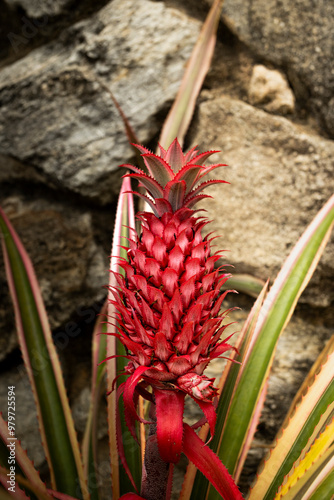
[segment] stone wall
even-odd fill
[[[34,263],[63,365],[64,373],[80,436],[88,398],[90,347],[93,320],[104,298],[116,200],[122,174],[119,164],[135,161],[110,92],[116,97],[142,143],[154,149],[163,121],[177,92],[185,66],[211,2],[207,0],[118,0],[52,1],[0,0],[1,16],[0,29],[0,203],[16,228]],[[288,253],[308,223],[333,192],[334,112],[332,53],[332,31],[334,7],[331,2],[259,0],[225,0],[212,67],[205,81],[186,141],[186,146],[222,150],[213,160],[228,164],[222,175],[232,185],[212,189],[213,199],[203,204],[214,221],[210,227],[221,236],[220,245],[229,250],[228,261],[235,266],[235,272],[273,280]],[[296,315],[280,342],[270,383],[268,399],[242,482],[247,485],[265,448],[273,437],[302,379],[332,332],[333,310],[334,244],[330,243],[310,285],[303,295]],[[8,379],[13,379],[20,389],[18,423],[20,434],[38,466],[43,467],[44,457],[31,420],[23,418],[33,410],[17,345],[14,322],[3,266],[0,261],[0,330],[1,402]],[[249,298],[240,296],[229,300],[232,305],[241,304],[245,312],[239,313],[240,327],[252,302]]]

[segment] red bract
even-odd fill
[[[153,211],[137,214],[142,224],[142,233],[133,237],[130,241],[127,261],[119,261],[125,275],[115,274],[116,285],[113,289],[113,303],[116,309],[117,336],[126,348],[129,362],[125,370],[129,377],[119,390],[123,393],[126,421],[135,437],[134,424],[138,417],[134,403],[139,393],[152,399],[145,389],[149,384],[153,390],[153,400],[156,406],[158,446],[162,459],[167,462],[178,462],[183,446],[183,417],[184,399],[187,393],[197,402],[203,411],[213,435],[216,415],[212,404],[217,392],[212,379],[202,374],[210,361],[221,356],[231,348],[226,339],[220,340],[227,325],[221,325],[228,311],[220,313],[221,305],[227,292],[220,294],[220,289],[230,276],[213,267],[221,256],[220,251],[211,255],[210,246],[213,238],[201,234],[207,222],[203,217],[198,217],[192,208],[195,203],[208,195],[199,194],[207,186],[225,181],[215,180],[203,181],[205,176],[221,164],[206,166],[202,165],[213,152],[199,154],[194,148],[184,155],[176,139],[167,150],[161,148],[161,156],[154,155],[142,146],[136,146],[141,152],[150,174],[130,165],[125,166],[135,172],[128,175],[137,179],[146,188],[148,195],[139,195],[147,200]]]

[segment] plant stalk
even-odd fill
[[[151,403],[150,414],[150,418],[152,422],[149,427],[149,434],[146,442],[145,455],[142,473],[141,496],[147,500],[169,500],[171,495],[172,477],[173,466],[169,463],[164,462],[161,457],[159,452],[157,440],[157,430],[155,410],[155,405]]]

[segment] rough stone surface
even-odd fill
[[[0,75],[0,97],[1,107],[0,130],[0,153],[4,156],[2,169],[6,170],[6,159],[17,160],[18,176],[25,176],[25,167],[18,168],[23,163],[43,177],[44,181],[57,188],[71,190],[104,204],[113,199],[120,185],[120,172],[117,166],[128,157],[130,152],[123,125],[109,93],[100,82],[113,92],[139,136],[140,141],[146,142],[158,132],[159,125],[155,117],[176,95],[185,64],[199,31],[199,23],[189,19],[163,4],[142,0],[114,0],[89,20],[78,23],[68,30],[56,41],[33,51],[25,58],[3,69]]]
[[[19,367],[0,375],[0,403],[3,413],[3,417],[7,422],[7,408],[8,386],[15,386],[15,426],[16,428],[15,435],[21,442],[22,447],[27,450],[28,456],[34,463],[35,467],[41,467],[45,461],[45,456],[40,437],[38,425],[37,414],[33,396],[25,369],[22,364]]]
[[[330,134],[334,135],[334,125],[332,117],[334,76],[332,60],[333,56],[333,38],[332,33],[334,18],[334,2],[323,1],[301,0],[292,3],[288,0],[279,1],[275,0],[225,0],[223,8],[223,19],[230,29],[257,54],[261,57],[285,69],[295,93],[302,102],[317,111],[325,121]]]
[[[209,218],[215,219],[210,225],[210,230],[216,230],[222,237],[219,242],[219,247],[229,249],[226,259],[235,265],[237,273],[249,272],[265,280],[269,277],[274,279],[289,252],[313,217],[333,193],[333,163],[334,147],[333,142],[312,135],[283,118],[271,115],[242,102],[224,97],[210,99],[209,93],[204,93],[199,108],[196,133],[191,137],[191,142],[198,145],[202,151],[210,148],[222,150],[212,161],[226,163],[230,165],[219,173],[219,177],[231,182],[230,186],[221,185],[210,188],[214,199],[205,201],[205,207],[209,212]],[[327,307],[333,300],[333,243],[327,248],[310,287],[306,290],[301,299],[315,306]],[[212,176],[218,178],[216,170]]]
[[[254,66],[248,92],[249,103],[262,108],[266,111],[282,115],[293,113],[295,105],[295,99],[286,79],[278,70],[271,70],[262,65]]]
[[[94,240],[92,218],[89,212],[74,207],[66,202],[62,204],[44,199],[36,201],[25,201],[15,196],[2,200],[2,205],[19,235],[33,263],[48,313],[52,330],[63,325],[69,329],[57,333],[59,346],[65,345],[69,338],[75,337],[76,328],[70,318],[74,315],[81,316],[85,315],[85,309],[95,301],[101,300],[105,293],[103,287],[108,281],[108,263],[107,256],[102,249]],[[13,316],[13,310],[9,295],[4,272],[3,262],[0,264],[0,301],[3,306],[0,310],[0,358],[2,359],[16,346],[16,339]]]
[[[27,15],[32,18],[40,18],[43,16],[52,16],[57,15],[64,11],[64,8],[69,5],[74,1],[72,0],[55,0],[57,1],[49,0],[5,0],[10,8],[15,8],[19,7],[24,10]]]

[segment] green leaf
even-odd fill
[[[88,495],[85,485],[79,448],[64,385],[60,364],[53,341],[43,301],[31,262],[20,240],[5,214],[0,207],[0,230],[3,236],[2,243],[7,277],[12,298],[14,305],[17,330],[20,346],[37,405],[37,412],[41,431],[42,441],[50,469],[53,488],[73,496],[83,496],[88,499]]]
[[[107,329],[106,327],[107,315],[107,302],[106,300],[97,319],[93,333],[92,342],[92,383],[90,404],[82,447],[83,462],[85,475],[92,500],[97,500],[100,498],[98,488],[98,478],[97,439],[97,419],[101,396],[103,389],[105,389],[104,378],[106,370],[106,364],[101,364],[106,357],[106,345],[107,339],[105,334]]]
[[[167,148],[172,142],[177,137],[181,147],[195,108],[196,100],[201,88],[206,75],[209,69],[214,51],[216,40],[216,33],[224,0],[214,0],[213,4],[210,10],[188,63],[178,94],[164,124],[159,141],[162,147]]]
[[[217,412],[217,420],[214,439],[217,443],[213,448],[215,451],[219,448],[222,437],[227,414],[231,405],[232,397],[234,396],[237,381],[240,377],[240,372],[241,368],[240,361],[244,358],[253,337],[254,332],[268,287],[268,281],[260,293],[251,310],[239,336],[236,346],[240,355],[234,354],[230,357],[240,363],[231,363],[227,364],[219,382],[218,387],[220,390],[220,394]],[[196,471],[192,464],[189,464],[182,490],[182,494],[179,500],[188,500],[192,490],[191,499],[196,500],[198,491],[205,492],[209,485],[208,481],[203,475]],[[200,436],[204,441],[207,439],[208,427],[206,434],[203,427],[200,432]],[[196,473],[194,485],[191,484],[194,479]]]
[[[242,361],[242,367],[239,374],[234,395],[224,425],[223,434],[214,438],[211,445],[215,451],[219,447],[218,455],[233,476],[242,468],[240,457],[245,457],[244,445],[250,442],[250,438],[255,429],[254,415],[259,414],[259,399],[268,376],[278,338],[289,321],[299,297],[309,281],[329,238],[334,218],[334,195],[317,215],[293,249],[276,279],[261,309],[251,343]],[[211,487],[208,497],[210,500],[218,498]]]
[[[314,452],[312,448],[300,465],[300,466],[294,469],[293,473],[286,483],[279,490],[279,492],[276,496],[277,500],[281,498],[285,500],[296,500],[302,497],[313,488],[315,483],[318,483],[318,478],[324,470],[330,463],[333,467],[334,451],[334,445],[327,449],[323,449],[323,442],[321,442],[323,436],[320,436],[318,440],[314,443],[314,447],[320,448]],[[327,430],[332,434],[326,438],[328,439],[333,439],[333,428]]]
[[[321,453],[325,456],[332,441],[332,429],[327,436],[319,436],[317,449],[315,437],[309,442],[312,435],[322,416],[328,412],[333,415],[334,405],[334,353],[332,353],[297,408],[287,427],[281,429],[278,436],[276,446],[271,450],[270,455],[262,467],[256,483],[251,491],[250,500],[262,499],[267,500],[275,498],[276,493],[284,478],[295,466],[299,479],[299,484],[293,489],[297,490],[303,486],[303,474],[307,478],[305,471],[309,460],[316,462]],[[306,446],[308,451],[303,460],[298,460]],[[293,484],[293,474],[291,480],[287,479],[287,485]],[[321,438],[327,437],[327,441],[322,442]],[[319,427],[323,428],[324,422],[321,422]],[[333,448],[328,452],[333,454]],[[283,493],[287,488],[283,487]],[[323,445],[321,450],[318,446]]]
[[[239,292],[244,293],[252,297],[257,298],[266,283],[262,280],[253,276],[245,274],[235,274],[223,285],[222,290],[233,289]]]
[[[306,500],[327,500],[328,496],[328,492],[334,492],[334,459],[332,459],[323,470],[325,473],[321,481],[317,484],[315,488],[308,492],[309,494]]]

